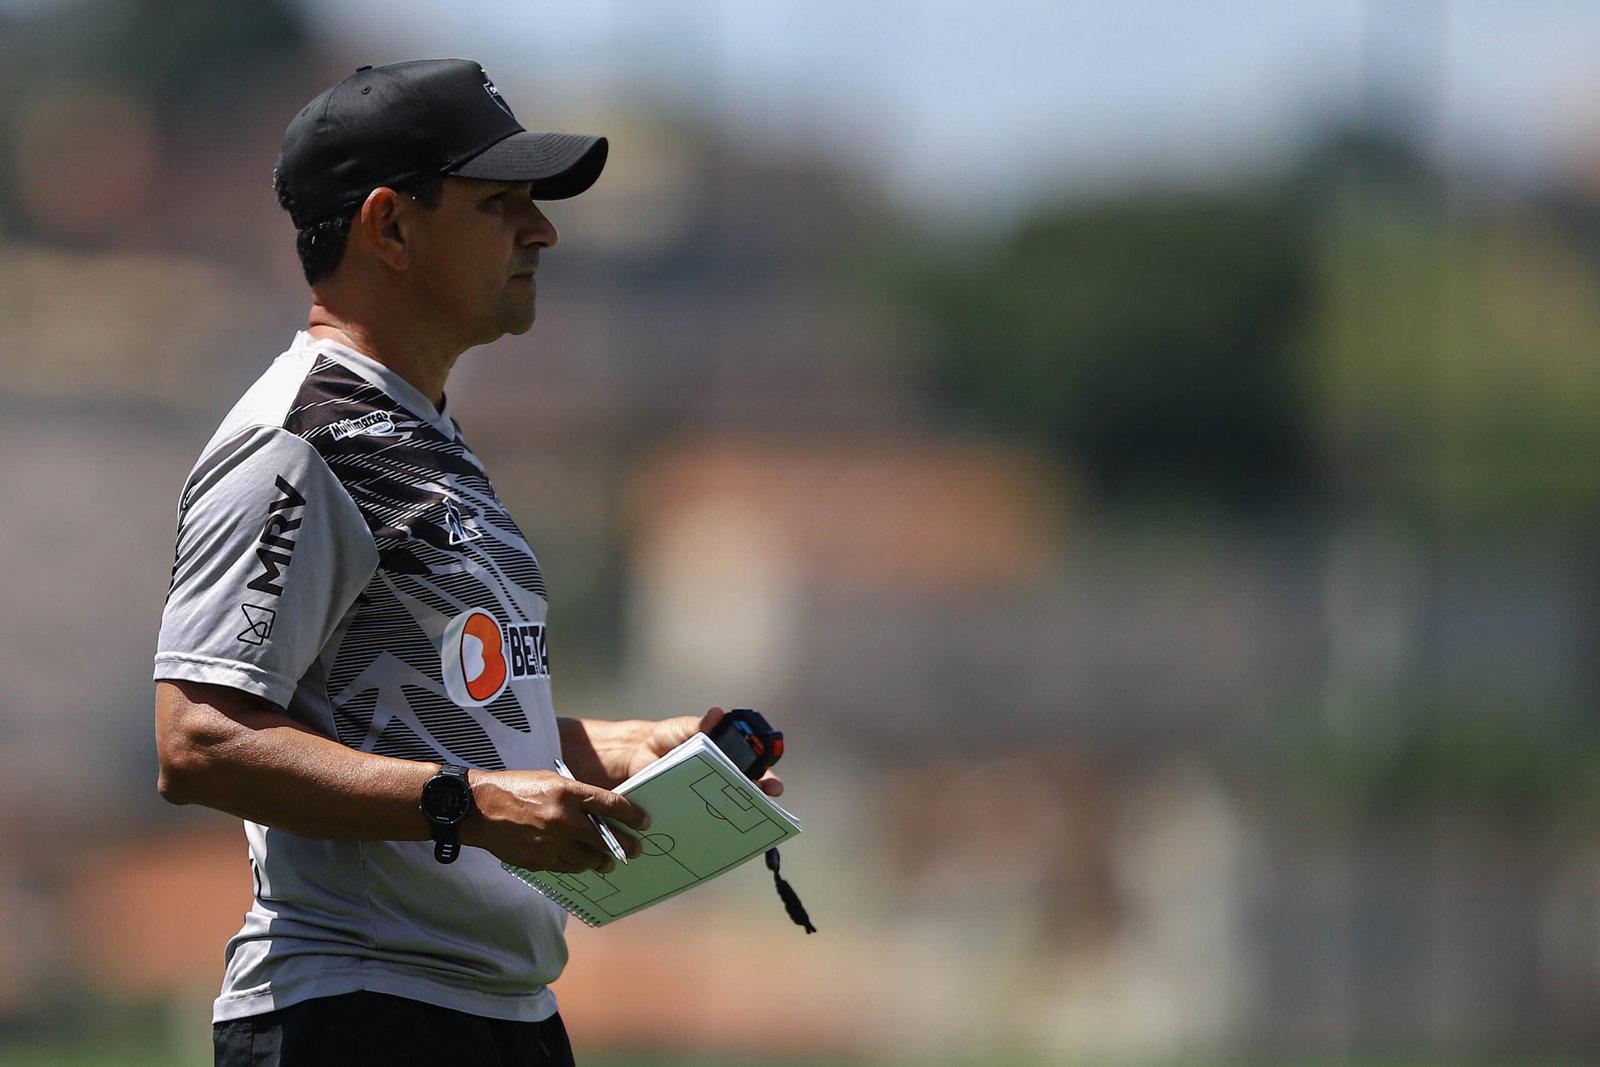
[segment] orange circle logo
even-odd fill
[[[445,632],[441,657],[446,691],[456,703],[468,706],[481,706],[492,702],[506,688],[511,672],[506,658],[504,634],[498,622],[485,611],[474,609],[453,618]]]
[[[489,701],[500,692],[506,682],[509,672],[503,652],[504,642],[500,628],[493,618],[482,612],[468,613],[461,645],[463,676],[468,693],[476,700]]]

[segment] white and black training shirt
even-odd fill
[[[155,678],[219,684],[263,697],[312,730],[361,751],[489,769],[550,769],[559,753],[545,641],[546,590],[537,560],[452,421],[392,370],[345,347],[301,333],[228,414],[189,476],[180,502],[175,563],[155,660]],[[465,849],[453,865],[436,863],[431,842],[315,840],[246,821],[256,899],[229,945],[223,987],[213,1012],[216,1022],[256,1014],[315,997],[365,990],[398,995],[484,1016],[534,1022],[556,1011],[551,983],[565,965],[564,912],[509,874],[485,850]]]

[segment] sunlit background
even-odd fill
[[[307,298],[269,179],[283,125],[305,100],[358,65],[430,56],[479,58],[527,127],[609,134],[611,164],[590,194],[548,208],[563,237],[541,269],[539,325],[460,361],[449,401],[550,576],[555,695],[563,713],[623,717],[752,704],[787,732],[786,803],[807,828],[783,859],[820,932],[790,925],[760,864],[604,930],[577,929],[558,995],[583,1064],[1293,1065],[1564,1064],[1600,1060],[1600,4],[1576,0],[712,0],[400,2],[393,0],[0,0],[0,567],[0,1064],[208,1064],[210,1000],[249,892],[243,836],[233,820],[156,797],[149,672],[182,479],[222,413],[303,323]]]

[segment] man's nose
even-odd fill
[[[521,245],[537,245],[547,248],[556,246],[559,240],[559,234],[555,226],[536,204],[530,204],[529,215],[519,235]]]

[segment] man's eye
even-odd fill
[[[510,189],[486,198],[485,204],[490,205],[497,209],[506,209],[532,200],[530,192],[519,189]]]

